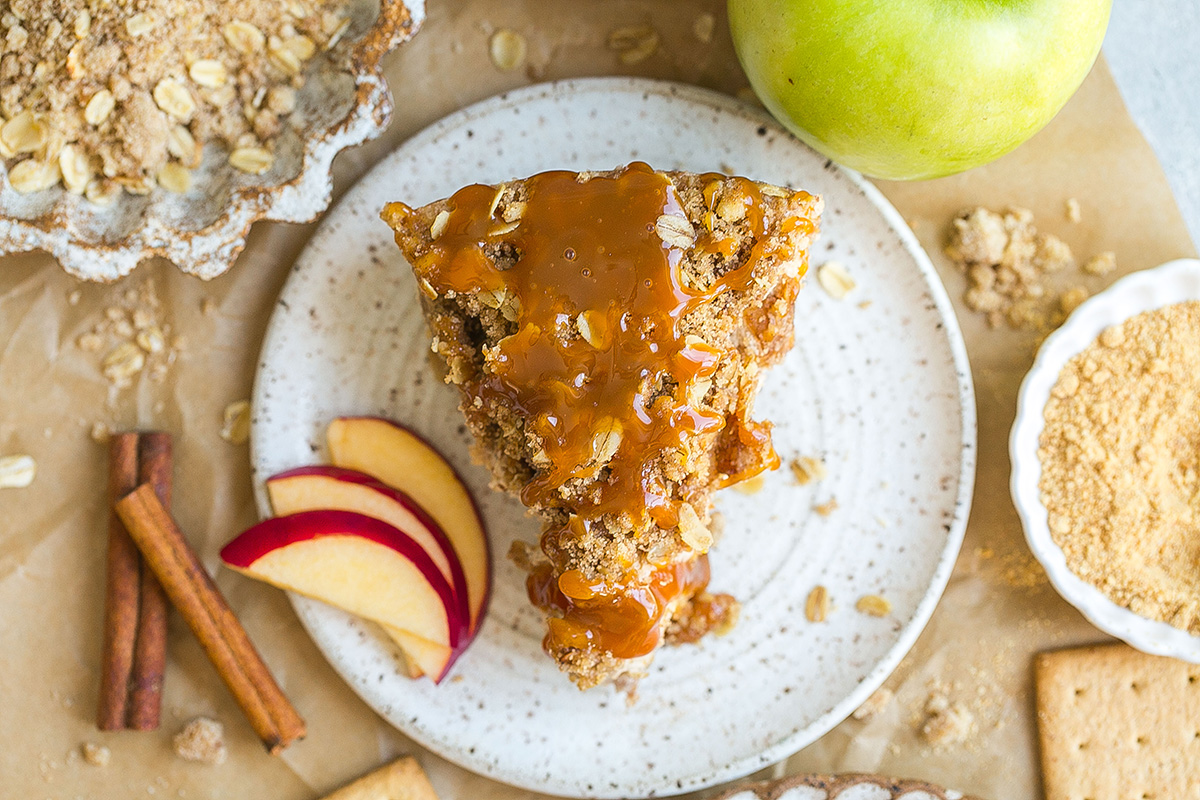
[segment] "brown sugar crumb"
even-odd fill
[[[227,753],[224,737],[223,724],[205,717],[197,717],[186,724],[182,731],[173,738],[174,751],[181,759],[216,765],[225,762]]]
[[[1200,302],[1188,302],[1141,314],[1107,330],[1063,368],[1044,411],[1046,425],[1040,438],[1041,492],[1052,537],[1063,550],[1069,568],[1115,602],[1144,617],[1163,621],[1194,634],[1200,633]]]
[[[270,168],[273,144],[296,105],[295,91],[304,84],[305,64],[337,44],[349,24],[345,0],[201,0],[114,0],[105,3],[86,0],[15,0],[0,6],[0,156],[5,160],[10,182],[17,192],[40,191],[59,184],[97,204],[108,205],[121,191],[144,195],[159,185],[170,191],[187,191],[206,142],[220,143],[230,152],[230,165],[254,174]]]
[[[967,276],[968,285],[963,298],[967,307],[986,316],[989,326],[994,328],[1002,326],[1045,332],[1057,326],[1088,295],[1085,287],[1073,287],[1062,293],[1056,305],[1050,276],[1070,270],[1077,264],[1069,246],[1055,235],[1037,231],[1031,211],[1011,206],[1000,213],[980,207],[961,213],[954,221],[946,252],[956,268]],[[1087,275],[1104,275],[1116,269],[1113,253],[1103,253],[1086,262],[1080,269]]]

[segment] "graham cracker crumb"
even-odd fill
[[[1200,629],[1200,302],[1192,301],[1140,314],[1108,330],[1064,366],[1044,411],[1046,424],[1040,438],[1041,492],[1052,537],[1063,550],[1069,569],[1119,604],[1145,617],[1166,622],[1196,635]]]
[[[205,717],[197,717],[186,724],[182,731],[173,738],[173,746],[176,753],[181,759],[216,765],[225,762],[227,754],[222,723]]]

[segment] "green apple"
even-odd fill
[[[1049,122],[1079,87],[1098,54],[1108,21],[1112,0],[728,0],[729,20],[737,53],[755,91],[775,117],[809,145],[842,164],[883,179],[923,179],[951,174],[988,162],[1014,149]]]

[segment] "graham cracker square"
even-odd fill
[[[1193,800],[1200,797],[1200,666],[1168,658],[1146,655],[1123,644],[1086,647],[1038,654],[1035,664],[1037,712],[1046,800]]]

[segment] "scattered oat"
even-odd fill
[[[519,68],[524,64],[527,53],[527,42],[525,37],[519,33],[510,29],[503,28],[494,32],[490,38],[489,49],[492,62],[496,68],[502,71],[511,71]]]
[[[217,311],[217,303],[210,298],[205,298],[201,299],[200,307],[201,313],[205,316],[211,316]]]
[[[216,765],[224,762],[227,757],[223,726],[220,722],[204,717],[197,717],[189,722],[173,739],[173,746],[176,754],[182,759]]]
[[[878,595],[865,595],[856,602],[856,609],[862,613],[877,617],[884,617],[891,613],[892,609],[892,604],[886,599]]]
[[[693,27],[693,34],[698,41],[705,44],[711,43],[715,27],[715,16],[710,13],[703,13],[694,20]]]
[[[91,742],[86,742],[81,745],[80,749],[84,761],[90,765],[97,767],[104,767],[108,766],[111,760],[111,752],[108,747]]]
[[[1083,264],[1082,269],[1086,274],[1100,276],[1107,275],[1113,272],[1116,268],[1116,260],[1115,253],[1111,251],[1104,251],[1092,257]]]
[[[805,607],[805,615],[808,622],[818,623],[826,620],[830,609],[830,599],[827,588],[819,584],[811,590],[807,597]]]
[[[814,511],[819,515],[823,517],[829,517],[838,507],[837,499],[832,497],[824,503],[815,506]]]
[[[248,400],[238,400],[227,405],[223,413],[223,426],[220,432],[221,438],[235,445],[240,445],[248,441],[250,432],[250,404]]]
[[[810,457],[797,457],[790,462],[790,468],[797,482],[802,485],[823,480],[827,477],[827,471],[823,460]]]
[[[1082,218],[1080,205],[1077,199],[1072,197],[1067,199],[1064,206],[1066,219],[1072,223],[1079,223]]]
[[[22,454],[0,457],[0,489],[11,488],[24,488],[31,485],[36,475],[36,462],[31,456]]]
[[[95,422],[90,429],[90,436],[96,443],[105,444],[110,440],[112,432],[109,426],[103,422]]]
[[[853,719],[860,721],[869,721],[885,711],[894,699],[894,693],[886,687],[882,687],[867,698],[861,706],[852,713]]]
[[[125,385],[145,367],[145,353],[132,342],[124,342],[110,351],[104,358],[102,362],[102,370],[105,377],[118,386]]]
[[[837,261],[830,261],[821,265],[817,271],[818,282],[828,295],[837,300],[844,299],[857,285],[843,264]]]
[[[642,62],[654,54],[658,48],[660,41],[660,37],[657,31],[650,25],[634,25],[620,27],[611,31],[608,36],[608,48],[617,52],[622,63],[628,65],[633,65]]]

